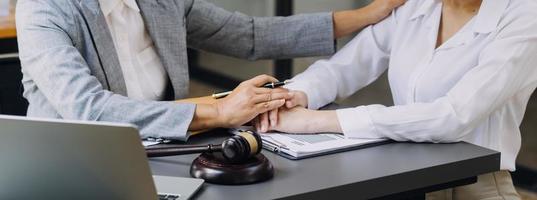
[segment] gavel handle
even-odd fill
[[[157,148],[147,149],[146,152],[148,157],[157,157],[174,156],[179,155],[194,154],[199,153],[210,152],[208,153],[222,151],[222,149],[221,145],[216,145],[208,144],[210,145],[202,146],[186,146],[182,147],[180,146],[172,148],[167,147],[163,148]]]

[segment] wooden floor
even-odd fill
[[[525,190],[519,189],[517,189],[523,200],[537,200],[537,194],[535,193],[530,192]]]

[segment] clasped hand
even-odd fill
[[[342,133],[341,127],[340,127],[336,111],[320,111],[307,109],[308,101],[307,95],[301,91],[290,91],[291,97],[286,100],[285,104],[280,107],[261,114],[253,121],[258,133],[259,132],[277,131],[291,133],[316,133],[323,132]]]

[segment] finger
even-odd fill
[[[258,133],[262,132],[261,125],[261,120],[262,122],[261,117],[261,116],[260,114],[257,118],[257,131]]]
[[[255,107],[258,113],[264,113],[281,107],[285,104],[285,100],[283,99],[279,100],[273,100],[273,101],[256,104],[256,107]]]
[[[262,114],[261,113],[260,118],[261,132],[263,132],[264,133],[268,131],[269,125],[268,112],[266,112]]]
[[[252,102],[255,104],[264,103],[262,102],[267,102],[275,100],[280,100],[285,99],[283,100],[292,99],[293,95],[289,93],[276,93],[270,94],[270,93],[268,94],[262,94],[256,95],[252,98]]]
[[[279,81],[275,78],[267,75],[260,75],[253,78],[248,81],[250,82],[257,87],[260,87],[267,83],[273,82],[277,82]]]
[[[256,88],[252,90],[257,94],[275,93],[279,93],[290,92],[288,89],[284,88],[276,88],[272,89],[268,88]]]
[[[254,127],[256,131],[256,132],[260,132],[259,115],[258,117],[254,118]]]
[[[269,112],[270,127],[272,128],[276,127],[276,126],[278,123],[278,113],[279,109],[276,109]]]
[[[293,98],[287,100],[286,105],[287,108],[292,108],[300,106],[301,107],[307,107],[307,98],[305,93],[297,91],[292,91],[291,93],[293,97]]]
[[[296,101],[297,100],[292,99],[285,102],[287,103],[285,104],[286,108],[293,108],[297,106]]]

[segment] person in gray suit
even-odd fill
[[[35,117],[130,123],[138,127],[143,138],[151,137],[187,140],[191,131],[220,127],[233,127],[241,125],[253,119],[259,114],[282,106],[293,95],[284,90],[272,90],[259,88],[262,84],[276,80],[270,76],[262,75],[246,81],[237,87],[230,96],[215,102],[206,98],[174,102],[169,100],[184,99],[187,95],[189,80],[187,48],[199,49],[250,60],[322,55],[335,53],[334,39],[350,34],[387,16],[393,8],[402,4],[406,0],[377,0],[366,8],[339,12],[298,15],[289,17],[252,17],[236,12],[229,12],[203,0],[19,0],[16,13],[19,48],[23,74],[24,96],[29,102],[28,116]]]

